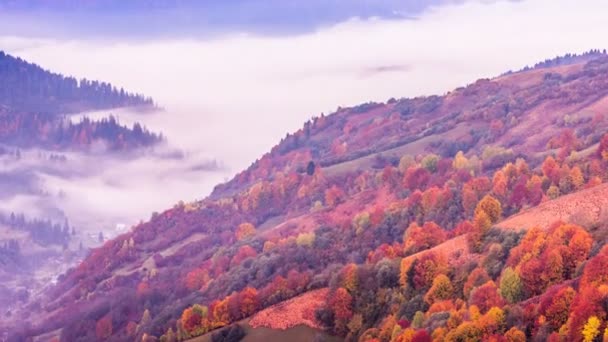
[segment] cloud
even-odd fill
[[[489,3],[471,2],[430,8],[415,20],[354,19],[309,33],[287,36],[261,36],[253,34],[238,34],[207,39],[147,39],[113,38],[89,40],[11,37],[0,37],[0,46],[7,51],[61,73],[108,81],[155,98],[168,111],[146,115],[117,111],[122,122],[143,121],[151,130],[164,132],[172,147],[183,150],[191,168],[178,166],[180,162],[159,162],[153,158],[130,162],[112,162],[104,172],[76,181],[50,177],[45,179],[54,189],[65,188],[69,195],[65,201],[70,205],[94,208],[98,215],[135,209],[145,219],[145,212],[166,208],[179,199],[188,200],[205,196],[215,183],[246,167],[277,143],[287,133],[298,129],[311,116],[330,112],[337,107],[401,97],[440,94],[483,77],[487,77],[568,52],[580,52],[593,48],[602,48],[608,26],[603,14],[608,13],[608,2],[596,0],[577,2],[566,0],[517,1],[497,1]],[[210,160],[220,160],[226,168],[220,173],[193,173]]]
[[[152,37],[201,36],[209,37],[228,33],[243,32],[272,35],[286,35],[310,32],[321,27],[329,26],[353,18],[369,18],[398,19],[413,18],[429,7],[450,3],[461,2],[465,0],[417,0],[413,1],[389,0],[279,0],[177,1],[173,0],[159,1],[138,1],[110,0],[78,2],[57,0],[51,1],[12,1],[0,0],[0,10],[6,14],[0,24],[0,31],[31,35],[74,37],[102,37],[123,36],[146,38]]]

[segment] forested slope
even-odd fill
[[[608,103],[608,57],[595,50],[588,54],[477,82],[441,96],[394,100],[342,109],[331,115],[314,118],[233,180],[217,187],[212,197],[191,203],[179,203],[92,252],[80,265],[66,274],[39,302],[13,317],[15,338],[51,332],[62,341],[115,340],[183,340],[232,324],[272,305],[314,289],[329,288],[325,305],[314,312],[316,323],[333,334],[349,339],[391,341],[491,339],[512,341],[599,338],[605,329],[608,276],[602,266],[608,256],[605,245],[605,221],[600,214],[592,222],[561,217],[564,222],[540,222],[524,229],[502,229],[503,219],[563,196],[595,188],[608,180],[608,119],[604,117]]]

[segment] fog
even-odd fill
[[[153,97],[166,111],[148,114],[134,113],[124,110],[88,114],[94,116],[114,113],[124,124],[138,120],[154,131],[161,131],[167,138],[168,146],[135,158],[125,159],[74,154],[69,158],[68,167],[73,169],[76,175],[55,174],[40,172],[40,179],[54,201],[70,218],[84,225],[124,223],[130,225],[149,216],[151,212],[168,208],[181,199],[187,201],[207,195],[214,185],[246,167],[277,143],[287,133],[297,129],[312,116],[331,112],[339,106],[349,106],[369,101],[385,101],[389,98],[441,94],[482,77],[489,77],[555,56],[599,48],[608,30],[608,1],[539,0],[529,1],[468,2],[463,4],[429,8],[415,20],[352,20],[304,34],[272,37],[247,34],[228,34],[202,39],[122,39],[114,37],[88,39],[77,36],[61,39],[0,36],[0,48],[56,72],[106,81]],[[167,158],[163,152],[175,149],[182,151],[185,158]],[[18,203],[32,205],[30,199]]]

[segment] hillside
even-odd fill
[[[285,137],[273,150],[231,181],[218,187],[212,196],[218,198],[231,191],[238,191],[254,182],[267,179],[278,172],[286,173],[303,170],[305,161],[312,160],[332,176],[359,170],[378,169],[388,163],[396,166],[402,156],[434,153],[442,157],[453,157],[459,150],[484,157],[484,168],[495,168],[520,156],[537,165],[547,152],[569,153],[573,146],[565,146],[558,134],[575,134],[581,145],[590,146],[598,142],[606,123],[600,119],[608,105],[605,72],[607,56],[599,52],[592,52],[585,55],[546,61],[533,68],[492,79],[481,79],[466,87],[460,88],[441,96],[433,96],[410,99],[392,99],[385,103],[369,103],[350,108],[344,108],[331,115],[317,117],[306,123],[302,129]],[[594,127],[599,120],[602,126]],[[507,151],[497,151],[497,146]]]
[[[314,311],[316,324],[336,336],[351,339],[390,341],[429,340],[497,339],[509,341],[559,339],[580,340],[586,326],[603,333],[607,277],[599,265],[608,257],[600,232],[605,231],[602,215],[590,226],[578,220],[583,214],[560,215],[565,202],[588,201],[598,206],[605,201],[608,161],[608,120],[604,116],[608,102],[608,57],[597,50],[581,56],[570,56],[495,78],[482,80],[440,96],[393,100],[340,109],[333,114],[312,119],[231,181],[218,186],[209,198],[191,203],[179,203],[97,249],[32,304],[6,321],[15,340],[29,336],[55,337],[63,341],[117,340],[186,340],[238,322],[266,308],[312,290],[328,288],[325,303]],[[576,209],[596,210],[581,203]],[[501,228],[534,228],[527,230]]]

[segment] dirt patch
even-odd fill
[[[183,247],[193,242],[195,242],[207,237],[207,235],[202,233],[196,233],[194,234],[193,234],[187,238],[179,242],[172,244],[171,246],[164,250],[160,252],[161,256],[166,257],[170,256],[177,252],[178,251]]]
[[[308,292],[299,296],[272,306],[255,314],[248,323],[254,328],[259,328],[264,327],[274,329],[284,330],[302,325],[317,329],[322,329],[315,320],[314,315],[315,310],[324,304],[329,290],[325,288]]]
[[[243,342],[256,342],[279,341],[300,342],[319,341],[336,342],[344,340],[338,337],[331,336],[324,332],[304,325],[300,325],[295,327],[284,330],[278,330],[266,328],[261,328],[251,329],[247,334],[243,340]]]
[[[273,329],[263,327],[259,328],[252,328],[249,324],[249,318],[236,323],[242,326],[246,333],[246,335],[242,341],[245,342],[257,342],[278,341],[301,342],[317,341],[336,342],[340,342],[345,340],[339,337],[333,336],[319,329],[315,329],[305,325],[299,325],[285,330]],[[187,342],[211,342],[212,340],[211,335],[221,330],[221,329],[190,340]]]
[[[466,234],[451,239],[441,244],[434,247],[406,257],[403,260],[414,260],[428,253],[433,252],[446,256],[451,266],[459,266],[476,257],[469,252]]]
[[[543,227],[548,227],[553,223],[560,220],[566,222],[578,224],[589,228],[599,222],[601,216],[605,215],[608,208],[608,184],[603,184],[595,187],[570,194],[562,196],[556,199],[542,203],[536,207],[526,210],[507,219],[496,225],[499,228],[505,229],[526,230],[536,226]]]

